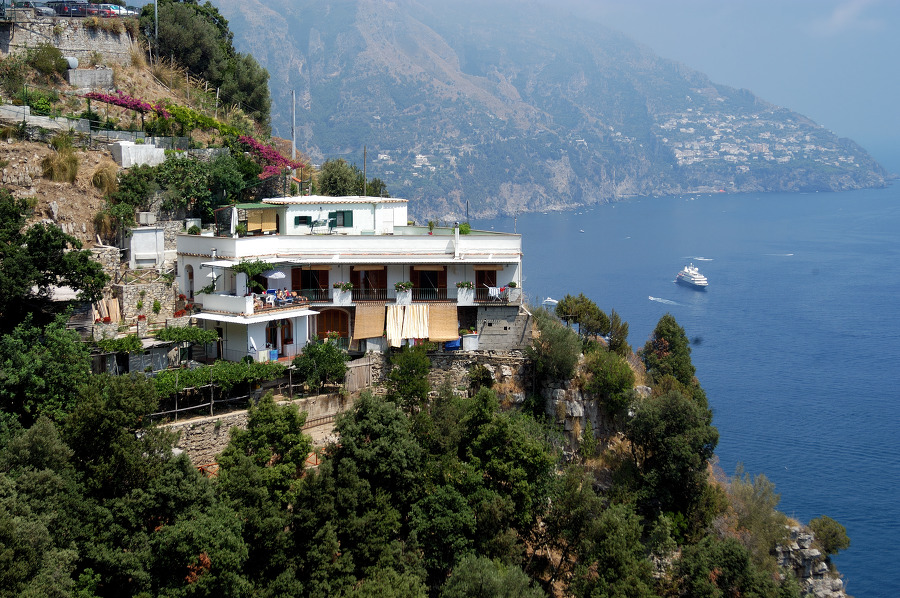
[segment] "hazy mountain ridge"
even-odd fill
[[[317,162],[340,156],[362,167],[362,146],[368,146],[367,173],[384,179],[393,196],[410,198],[414,215],[456,220],[464,213],[466,200],[473,215],[560,208],[633,196],[700,191],[762,191],[837,190],[884,185],[889,175],[853,142],[839,138],[800,115],[762,101],[748,91],[719,86],[697,71],[657,56],[618,33],[580,19],[559,16],[525,3],[451,3],[427,5],[409,0],[349,0],[327,3],[249,0],[220,6],[235,33],[235,45],[251,52],[270,72],[275,132],[290,137],[290,89],[297,91],[297,144]]]

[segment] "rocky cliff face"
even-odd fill
[[[805,596],[811,595],[817,598],[847,598],[844,588],[843,581],[837,574],[830,571],[820,550],[813,546],[815,537],[810,530],[795,526],[790,529],[790,541],[788,545],[776,547],[776,552],[779,566],[794,571],[801,584],[801,594]]]
[[[464,217],[552,209],[612,201],[627,197],[694,192],[827,191],[884,185],[889,176],[861,147],[826,130],[801,115],[763,101],[749,92],[715,84],[701,73],[662,58],[599,23],[560,10],[549,12],[523,1],[420,3],[413,0],[345,0],[323,4],[306,0],[246,0],[240,3],[218,2],[235,34],[235,46],[252,53],[271,73],[274,131],[288,137],[291,129],[291,90],[296,90],[298,146],[318,162],[339,156],[362,167],[364,145],[368,148],[367,175],[384,179],[392,196],[408,198],[413,217],[454,221]]]

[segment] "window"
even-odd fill
[[[311,216],[294,216],[294,226],[311,225]]]
[[[342,211],[329,212],[328,219],[336,227],[353,227],[353,210],[344,210]]]

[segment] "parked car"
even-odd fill
[[[100,4],[98,5],[90,5],[88,8],[88,14],[94,16],[99,16],[104,18],[115,17],[117,16],[116,12],[111,9],[109,5]]]
[[[87,16],[88,3],[84,0],[80,1],[76,0],[52,0],[46,4],[47,6],[55,10],[56,14],[60,16],[73,17],[80,17]]]
[[[126,8],[118,5],[112,4],[100,4],[99,6],[101,11],[107,11],[111,14],[105,14],[102,16],[110,16],[121,17],[128,16]]]
[[[25,0],[20,0],[12,3],[12,8],[31,8],[37,16],[56,16],[56,11],[45,5]]]

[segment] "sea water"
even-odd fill
[[[583,292],[608,313],[614,308],[630,326],[629,343],[640,349],[663,314],[672,313],[692,341],[692,359],[713,411],[721,439],[716,452],[721,468],[731,475],[740,462],[749,474],[765,473],[781,496],[780,510],[802,522],[826,514],[846,526],[852,546],[834,559],[849,593],[857,597],[900,597],[900,583],[893,570],[900,556],[896,539],[900,530],[900,392],[896,378],[900,370],[900,231],[900,189],[890,188],[839,193],[718,195],[691,195],[637,200],[559,213],[521,215],[517,218],[473,222],[473,227],[522,233],[524,249],[524,292],[531,303]],[[675,274],[691,261],[710,281],[706,292],[674,284]]]

